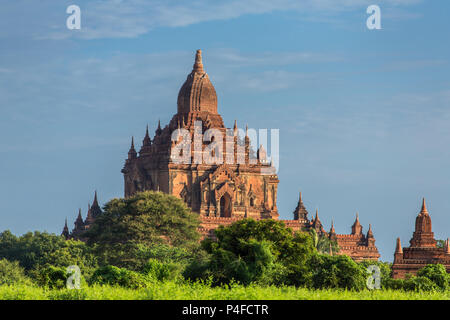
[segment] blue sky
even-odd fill
[[[218,93],[219,109],[227,126],[231,127],[236,118],[240,127],[280,128],[280,158],[278,207],[282,218],[291,219],[301,189],[310,215],[318,208],[320,217],[327,229],[334,218],[337,233],[349,233],[357,211],[366,231],[370,222],[383,260],[392,260],[396,237],[400,236],[404,246],[409,244],[422,196],[426,197],[437,239],[448,238],[450,206],[450,87],[449,70],[450,45],[448,40],[450,3],[446,1],[394,0],[377,1],[352,0],[154,1],[132,0],[115,1],[10,0],[2,2],[0,13],[0,215],[0,230],[9,229],[18,235],[33,229],[60,233],[66,216],[72,223],[80,206],[85,212],[96,188],[101,202],[123,195],[123,178],[121,172],[132,135],[141,143],[147,122],[153,133],[160,118],[164,125],[175,112],[178,91],[192,67],[195,50],[202,48],[205,67]],[[66,8],[72,4],[80,5],[82,15],[82,30],[68,30]],[[382,30],[368,30],[366,9],[372,3],[381,7]]]

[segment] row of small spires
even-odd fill
[[[77,218],[74,223],[75,227],[73,230],[76,230],[92,223],[96,217],[102,213],[102,211],[98,203],[98,200],[97,191],[95,191],[94,198],[92,205],[91,206],[88,202],[88,210],[86,218],[83,222],[83,220],[80,207]],[[69,230],[67,222],[67,217],[65,220],[65,224],[63,230],[62,235],[68,236],[69,232]]]
[[[149,133],[149,127],[147,124],[146,128],[146,132],[142,143],[142,147],[147,147],[151,146],[151,139]],[[132,136],[131,141],[131,145],[128,153],[130,157],[131,158],[132,158],[136,157],[137,153],[135,147],[134,140],[134,136]],[[158,127],[156,131],[155,132],[155,136],[161,135],[162,131],[160,123],[160,120],[158,120]],[[248,124],[246,124],[245,137],[246,139],[250,138],[248,136]],[[237,125],[237,120],[235,120],[233,130],[235,132],[238,130]],[[260,152],[265,152],[263,145],[260,145]],[[183,118],[183,125],[185,128],[186,124],[184,120],[184,115]],[[178,120],[178,127],[180,130],[180,123]]]
[[[299,219],[299,215],[304,214],[305,218],[308,213],[303,203],[302,198],[302,194],[300,190],[298,204],[295,210],[294,211],[294,219]],[[359,215],[357,211],[356,216],[356,218],[354,223],[352,226],[352,234],[358,234],[362,233],[362,227],[359,221]],[[312,221],[312,226],[316,228],[322,228],[322,224],[319,218],[318,214],[318,210],[316,207],[315,217]],[[373,238],[373,234],[371,226],[371,224],[369,224],[369,229],[367,233],[367,238]],[[334,221],[332,219],[330,231],[329,233],[331,234],[335,234]]]

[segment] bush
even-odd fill
[[[326,255],[317,255],[312,263],[313,277],[313,287],[319,289],[339,288],[353,290],[361,290],[365,288],[366,275],[361,268],[349,257],[345,255],[332,256]]]
[[[69,276],[66,272],[66,268],[51,266],[51,265],[35,271],[35,279],[38,285],[49,288],[54,289],[61,289],[66,287],[66,283]]]
[[[421,276],[417,277],[412,277],[404,281],[404,290],[409,291],[417,291],[415,292],[424,291],[434,291],[440,288],[431,280],[425,277],[419,277]]]
[[[181,269],[182,269],[181,265],[173,262],[163,263],[158,260],[154,259],[150,259],[143,268],[143,273],[149,277],[155,280],[162,281],[178,279],[181,275]]]
[[[198,257],[191,262],[191,263],[186,266],[181,275],[187,280],[194,281],[198,280],[205,281],[209,280],[212,281],[213,275],[210,269],[211,259],[211,255],[206,253],[202,256]]]
[[[449,281],[450,277],[448,273],[447,274],[446,269],[443,265],[439,264],[429,264],[418,271],[417,276],[422,277],[424,277],[432,281],[436,286],[442,290],[447,290],[449,287]]]
[[[444,266],[440,264],[429,264],[421,269],[417,272],[417,276],[410,276],[405,279],[389,279],[386,283],[386,288],[397,290],[413,291],[417,292],[430,291],[446,291],[449,287],[449,279],[450,277],[446,270]]]
[[[26,278],[24,270],[17,261],[11,262],[6,259],[0,259],[0,285],[24,284],[29,284],[30,280],[27,276]]]
[[[425,277],[419,277],[413,276],[406,279],[389,279],[386,283],[386,289],[399,290],[408,291],[421,292],[434,291],[439,290],[439,287],[431,280]]]
[[[134,271],[128,270],[124,268],[120,268],[113,266],[106,266],[97,269],[93,274],[89,282],[91,285],[96,284],[105,285],[120,286],[134,289],[147,287],[149,280],[146,276]]]

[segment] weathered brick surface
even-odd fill
[[[416,219],[415,226],[415,230],[410,241],[410,247],[402,248],[400,238],[397,239],[396,249],[394,255],[394,262],[392,268],[392,274],[393,278],[405,278],[407,274],[416,275],[418,270],[429,264],[443,264],[446,268],[447,272],[450,272],[450,246],[449,239],[447,239],[444,248],[438,248],[432,230],[432,225],[431,218],[426,208],[425,199],[423,199],[422,208]]]

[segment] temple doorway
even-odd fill
[[[226,193],[221,197],[220,202],[220,216],[223,217],[231,217],[231,197],[227,194],[229,193]]]

